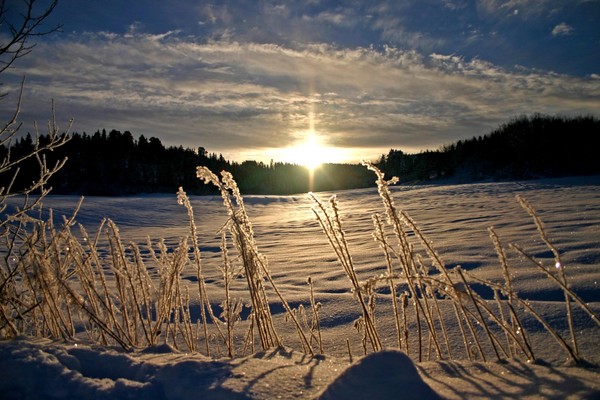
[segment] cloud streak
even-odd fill
[[[59,119],[75,118],[75,131],[91,133],[101,128],[131,130],[134,135],[157,136],[167,145],[201,146],[240,161],[251,158],[267,161],[302,138],[309,125],[309,114],[314,115],[315,127],[326,143],[346,150],[351,161],[374,157],[392,148],[414,151],[434,149],[457,140],[487,133],[513,116],[535,112],[567,115],[594,114],[600,107],[600,83],[598,79],[574,77],[524,68],[511,72],[489,62],[444,54],[404,51],[392,46],[370,47],[344,47],[321,43],[288,45],[226,40],[200,40],[171,32],[149,35],[133,29],[123,34],[103,32],[42,43],[35,50],[37,56],[21,59],[17,69],[7,75],[5,89],[14,90],[22,75],[27,75],[23,120],[42,122],[48,118],[51,98],[56,99]],[[340,11],[319,17],[335,24],[347,23],[349,16]],[[227,11],[217,9],[205,23],[227,18]],[[446,2],[459,9],[459,2]]]
[[[563,22],[555,26],[552,31],[552,35],[555,36],[568,36],[572,34],[573,34],[574,28],[571,26]]]

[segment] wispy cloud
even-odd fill
[[[557,9],[561,9],[564,5],[569,3],[569,0],[477,0],[477,6],[482,16],[495,17],[501,17],[501,18],[513,16],[521,19],[538,18],[543,18],[549,14],[555,13]]]
[[[373,157],[393,147],[411,151],[435,148],[459,139],[486,133],[512,116],[528,113],[594,114],[600,107],[600,83],[598,79],[578,78],[526,69],[511,72],[483,60],[434,53],[429,55],[388,46],[373,48],[364,47],[346,48],[321,43],[291,46],[222,40],[200,41],[171,33],[150,35],[133,30],[121,35],[109,33],[93,34],[40,44],[36,49],[37,56],[20,60],[19,69],[12,71],[6,87],[14,90],[20,75],[27,74],[23,119],[27,121],[48,119],[50,98],[56,99],[60,118],[76,117],[75,129],[90,133],[101,128],[131,130],[136,135],[157,136],[167,144],[206,148],[236,159],[249,156],[269,160],[279,149],[293,144],[309,126],[308,114],[314,115],[317,130],[329,144],[362,154],[355,157]],[[343,20],[332,15],[333,22]]]
[[[571,26],[563,22],[555,26],[552,31],[552,35],[555,36],[568,36],[574,33],[574,28]]]

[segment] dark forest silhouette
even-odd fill
[[[309,188],[309,171],[304,167],[287,163],[246,161],[239,163],[226,160],[222,155],[207,152],[205,148],[165,147],[158,138],[141,136],[136,140],[129,131],[122,132],[114,130],[108,133],[104,129],[92,135],[73,133],[66,145],[45,154],[48,164],[68,156],[67,164],[49,181],[55,194],[99,195],[124,195],[140,193],[174,192],[182,185],[189,194],[214,194],[213,189],[201,183],[195,176],[195,167],[202,164],[215,172],[226,170],[232,173],[244,194],[284,194],[368,187],[373,185],[373,177],[365,167],[357,164],[325,164],[315,171],[314,186]],[[379,159],[377,166],[389,176],[398,176],[401,182],[415,183],[449,179],[465,182],[489,180],[525,179],[600,173],[600,162],[595,145],[600,134],[600,121],[592,117],[567,117],[535,115],[517,117],[487,135],[459,141],[435,151],[407,154],[400,150],[393,149]],[[12,187],[26,187],[39,173],[38,163],[33,157],[23,165]],[[35,141],[28,135],[13,144],[10,148],[12,158],[32,151]],[[0,157],[4,157],[9,148],[1,146]],[[0,182],[0,187],[6,187],[11,182]]]
[[[469,182],[485,180],[532,179],[537,178],[596,174],[600,172],[600,159],[596,143],[600,138],[600,120],[590,116],[569,118],[536,114],[530,117],[522,116],[515,118],[486,135],[456,142],[437,151],[428,151],[416,154],[406,154],[399,150],[392,150],[380,159],[378,166],[388,174],[400,177],[402,182],[434,180],[442,178],[451,178],[456,181]]]

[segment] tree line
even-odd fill
[[[103,195],[114,196],[141,193],[174,193],[180,185],[190,194],[217,194],[212,185],[205,185],[195,176],[196,167],[200,165],[207,167],[217,174],[224,169],[234,175],[242,194],[291,194],[311,191],[337,190],[352,187],[367,187],[374,179],[363,166],[348,164],[327,164],[317,170],[312,180],[307,169],[299,165],[276,162],[266,163],[254,161],[234,162],[226,160],[221,154],[210,153],[203,147],[193,148],[178,146],[165,147],[158,138],[141,136],[136,140],[129,131],[122,132],[101,130],[91,135],[84,133],[72,133],[64,145],[43,154],[49,166],[67,157],[67,163],[48,182],[54,194]],[[15,179],[8,176],[0,177],[0,188],[9,186],[18,191],[28,186],[39,172],[39,165],[34,156],[24,161]],[[16,158],[32,153],[37,142],[29,134],[9,146],[0,146],[0,158],[10,153],[12,158]],[[48,139],[42,135],[38,141],[43,145]]]
[[[455,142],[436,151],[427,151],[416,154],[408,154],[392,148],[387,155],[382,155],[378,163],[381,169],[388,175],[398,176],[402,182],[420,182],[449,178],[455,181],[468,182],[487,180],[503,180],[516,179],[521,180],[548,177],[587,175],[600,173],[600,155],[596,144],[600,138],[600,120],[591,116],[565,117],[536,114],[531,116],[519,116],[500,126],[489,134]]]
[[[99,195],[126,195],[140,193],[175,192],[180,185],[190,194],[215,194],[214,189],[198,180],[195,175],[196,165],[206,166],[216,173],[225,170],[232,172],[243,194],[285,194],[367,187],[373,186],[374,176],[364,167],[357,164],[325,164],[316,170],[312,179],[307,168],[294,164],[273,162],[267,164],[255,161],[233,162],[203,148],[165,147],[158,138],[141,135],[136,140],[129,131],[103,130],[90,135],[83,133],[72,133],[65,144],[41,155],[48,165],[68,157],[67,164],[47,182],[56,194]],[[392,149],[375,163],[388,176],[398,176],[402,182],[413,183],[449,179],[463,181],[522,179],[600,173],[600,162],[595,145],[600,134],[600,121],[592,117],[572,117],[546,116],[537,114],[530,117],[522,116],[515,118],[486,135],[458,141],[434,151],[406,154],[402,150]],[[39,175],[39,163],[34,156],[24,161],[16,177],[3,177],[0,187],[25,188]],[[23,154],[30,154],[36,145],[30,134],[9,145],[0,146],[0,160],[8,154],[14,159]],[[41,136],[38,144],[43,145],[48,138]]]

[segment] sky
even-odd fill
[[[129,131],[135,136],[158,137],[165,146],[203,147],[232,160],[295,161],[316,148],[305,145],[309,141],[320,143],[319,156],[330,162],[354,162],[378,157],[393,148],[410,153],[436,149],[459,140],[486,134],[515,117],[537,113],[566,116],[589,115],[600,117],[600,0],[402,0],[398,1],[320,0],[290,1],[250,0],[201,1],[195,0],[60,0],[44,27],[63,25],[60,32],[34,38],[37,47],[0,76],[1,90],[9,94],[1,100],[0,117],[5,122],[15,102],[19,81],[26,79],[21,116],[24,131],[33,131],[34,120],[42,127],[52,115],[51,103],[54,98],[57,122],[64,127],[74,117],[73,131],[91,134],[100,129]]]

